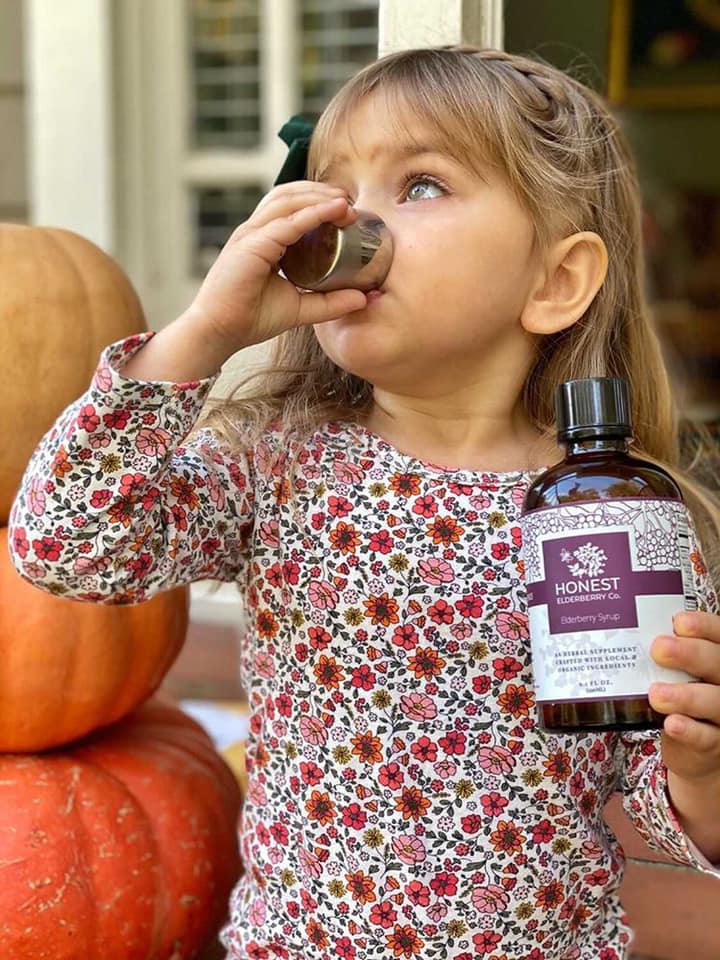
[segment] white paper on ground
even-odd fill
[[[210,701],[189,699],[180,701],[180,708],[203,726],[213,741],[217,750],[222,750],[239,741],[246,739],[248,732],[248,719],[246,715],[224,706]]]

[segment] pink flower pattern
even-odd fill
[[[631,935],[617,896],[623,870],[623,851],[602,821],[602,807],[618,785],[625,791],[625,808],[649,843],[681,862],[711,870],[684,835],[668,802],[658,737],[650,734],[562,736],[541,731],[533,711],[509,710],[508,687],[531,696],[532,682],[518,519],[528,474],[451,472],[412,459],[357,425],[333,423],[324,426],[298,448],[276,427],[244,454],[227,452],[207,430],[188,438],[213,380],[182,384],[136,382],[122,376],[122,362],[146,342],[150,333],[108,347],[90,389],[58,419],[32,458],[11,517],[13,560],[23,576],[46,589],[90,601],[132,603],[173,585],[203,578],[238,581],[250,622],[242,653],[242,673],[251,708],[248,762],[250,786],[242,821],[242,848],[246,871],[233,895],[223,938],[230,958],[309,960],[474,960],[584,960],[627,957]],[[717,609],[709,584],[698,575],[698,589],[710,609]]]

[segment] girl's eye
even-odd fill
[[[413,201],[436,198],[445,195],[447,191],[441,183],[436,179],[427,175],[419,176],[415,175],[408,178],[405,183],[403,193],[406,200]]]

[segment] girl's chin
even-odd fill
[[[350,344],[344,343],[342,349],[327,349],[323,346],[324,351],[334,363],[348,373],[374,384],[379,378],[384,379],[383,375],[387,376],[387,369],[391,364],[378,354],[378,352],[356,344]]]
[[[374,311],[366,309],[314,327],[316,335],[322,349],[331,360],[343,369],[374,383],[377,376],[386,376],[392,371],[401,371],[407,364],[408,347],[390,324],[377,321],[372,315]]]

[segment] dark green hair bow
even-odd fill
[[[279,137],[290,147],[284,163],[275,180],[275,185],[295,181],[307,179],[307,163],[309,144],[315,126],[297,114],[287,121],[278,133]]]

